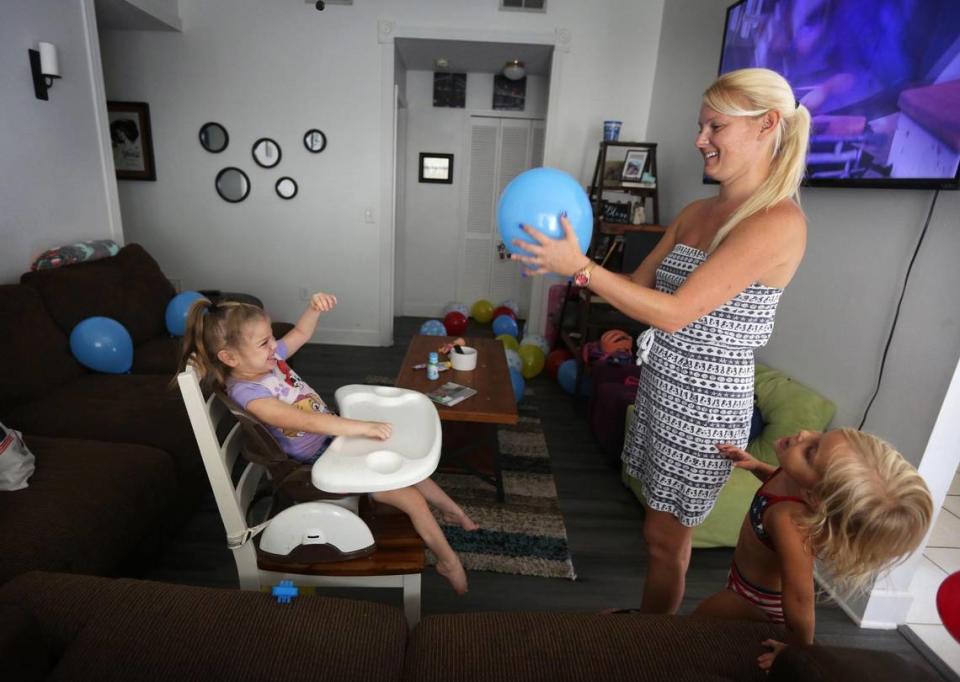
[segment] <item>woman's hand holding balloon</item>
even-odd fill
[[[566,276],[570,276],[587,266],[591,262],[583,253],[571,223],[564,212],[559,218],[564,231],[564,239],[552,239],[530,225],[523,225],[523,230],[538,243],[534,244],[518,239],[513,240],[513,245],[530,255],[512,254],[510,258],[526,265],[526,274],[535,275],[554,273]]]

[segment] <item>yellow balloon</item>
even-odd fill
[[[484,299],[480,299],[473,304],[471,308],[471,316],[479,323],[484,324],[488,323],[492,320],[494,308],[491,302]]]
[[[517,351],[520,349],[519,343],[515,337],[511,335],[507,334],[502,334],[495,337],[497,341],[498,340],[507,348]]]
[[[539,347],[531,345],[524,345],[520,347],[518,352],[522,361],[522,373],[525,379],[529,379],[535,377],[543,370],[545,362],[545,357],[543,352]]]

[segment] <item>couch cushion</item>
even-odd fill
[[[39,569],[75,572],[113,573],[155,529],[175,498],[176,482],[172,461],[166,453],[150,447],[26,435],[25,440],[37,457],[37,468],[27,489],[0,494],[0,583],[24,571]]]
[[[312,596],[295,598],[290,604],[279,604],[267,593],[194,587],[125,579],[113,580],[83,576],[32,573],[13,580],[0,590],[0,600],[20,604],[34,613],[45,628],[64,628],[64,622],[75,634],[53,674],[54,679],[150,682],[233,680],[395,681],[400,679],[407,629],[400,609],[375,603]],[[86,592],[97,592],[97,601],[86,599]]]
[[[0,355],[5,361],[5,369],[0,375],[0,414],[15,405],[41,396],[53,388],[82,376],[86,371],[73,357],[70,351],[68,338],[59,328],[46,310],[40,297],[34,289],[20,285],[1,285],[0,290],[0,315],[5,333],[0,334]]]
[[[175,294],[175,289],[166,278],[157,263],[140,245],[131,244],[122,248],[116,256],[99,260],[69,265],[54,269],[24,273],[20,282],[39,291],[47,308],[61,330],[68,335],[77,323],[91,316],[100,315],[115,319],[127,329],[136,345],[162,334],[166,334],[164,316],[167,304]]]
[[[764,651],[759,642],[770,637],[783,638],[783,631],[770,624],[688,617],[621,614],[604,616],[592,614],[506,612],[429,616],[412,632],[404,667],[404,680],[411,682],[456,680],[460,682],[503,680],[526,682],[551,682],[593,680],[684,680],[766,680],[766,675],[757,668],[756,657]]]
[[[194,494],[207,489],[206,477],[193,434],[179,392],[170,386],[170,377],[151,375],[109,375],[89,374],[74,382],[52,390],[41,398],[14,408],[4,415],[4,423],[25,433],[56,437],[77,438],[115,443],[134,443],[162,449],[172,458],[185,495],[191,500]]]
[[[0,658],[5,678],[19,682],[31,682],[43,680],[54,665],[54,657],[46,641],[36,618],[20,605],[0,602]]]

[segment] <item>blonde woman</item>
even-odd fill
[[[778,300],[801,262],[806,242],[806,222],[796,198],[804,170],[810,123],[809,111],[796,103],[788,81],[767,69],[744,69],[724,74],[705,91],[697,125],[696,148],[702,153],[705,174],[720,183],[717,196],[695,202],[683,209],[651,254],[628,276],[607,271],[582,255],[569,221],[561,217],[567,238],[552,241],[530,226],[523,227],[538,244],[515,243],[530,255],[513,255],[533,274],[555,273],[573,277],[629,316],[651,326],[638,341],[638,362],[644,365],[636,402],[636,415],[622,454],[627,474],[636,479],[645,499],[644,535],[650,556],[641,609],[647,612],[675,613],[682,600],[693,531],[708,515],[731,472],[731,463],[716,450],[718,442],[746,447],[753,406],[754,349],[765,345],[772,332]]]
[[[913,552],[927,533],[933,511],[931,495],[922,477],[891,445],[874,436],[851,429],[837,429],[824,434],[804,431],[776,442],[778,468],[759,461],[737,447],[722,445],[718,449],[737,466],[751,472],[762,482],[744,519],[725,589],[709,597],[697,607],[696,614],[786,624],[790,644],[813,644],[815,619],[814,560],[820,559],[841,591],[849,593],[864,588],[875,575]],[[762,642],[772,650],[759,656],[759,666],[767,671],[786,644],[775,640]]]

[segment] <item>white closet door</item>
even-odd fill
[[[496,168],[499,143],[499,119],[470,117],[470,145],[469,174],[466,202],[466,224],[460,262],[457,299],[471,305],[473,301],[489,296],[492,234],[495,218]]]
[[[466,227],[458,287],[458,299],[468,305],[480,298],[486,298],[496,305],[507,298],[519,302],[524,317],[529,300],[530,281],[521,277],[518,264],[507,259],[500,259],[497,247],[501,240],[496,225],[496,205],[502,191],[509,182],[523,171],[540,164],[543,151],[543,121],[509,118],[471,117],[469,177],[466,202]]]

